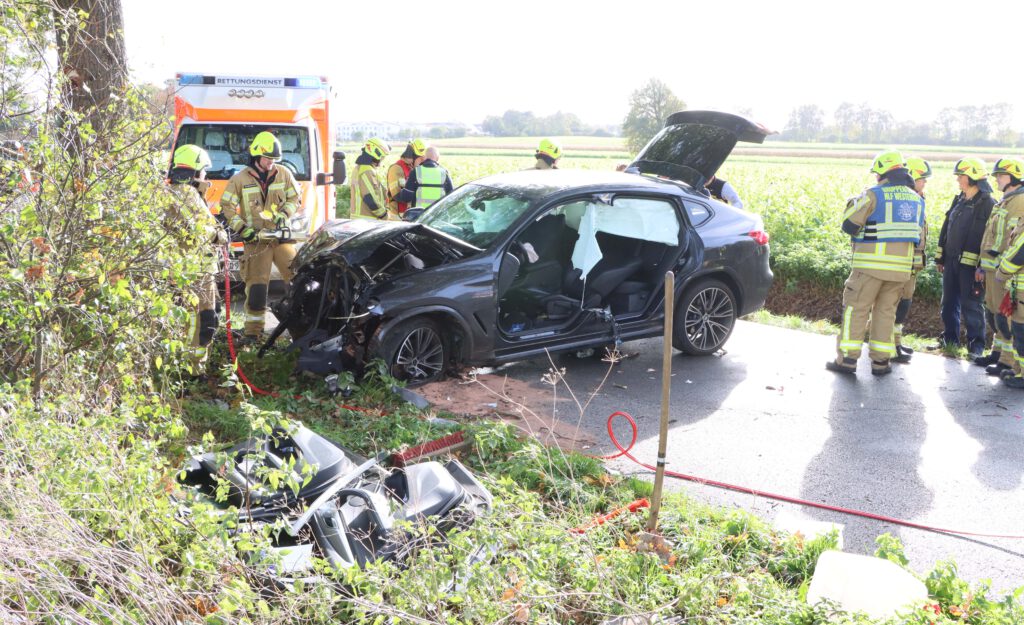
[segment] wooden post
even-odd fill
[[[661,412],[658,453],[654,489],[651,501],[651,509],[646,529],[647,533],[654,533],[657,527],[658,516],[661,505],[666,460],[669,413],[669,403],[671,383],[671,372],[672,342],[674,307],[674,273],[670,271],[665,273],[665,300],[663,346],[663,360],[661,406]]]

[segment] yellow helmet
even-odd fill
[[[373,137],[367,141],[362,150],[372,158],[378,161],[382,160],[384,157],[390,153],[391,148],[386,142],[379,138]]]
[[[960,159],[955,165],[954,170],[954,175],[964,175],[972,180],[977,181],[987,177],[987,168],[984,162],[980,159],[972,157]]]
[[[537,154],[544,154],[555,160],[560,159],[562,152],[560,146],[559,146],[547,138],[541,140],[537,150]]]
[[[186,168],[201,171],[207,168],[211,167],[212,163],[208,153],[203,149],[198,146],[191,144],[186,144],[177,148],[173,154],[172,168]]]
[[[906,166],[914,180],[924,179],[929,178],[932,174],[932,170],[929,163],[921,157],[908,157],[906,160]]]
[[[907,164],[901,153],[894,150],[890,150],[877,154],[869,171],[878,175],[883,175],[890,171],[900,168],[905,168]]]
[[[254,157],[266,157],[276,161],[280,160],[282,152],[280,141],[269,131],[262,131],[255,136],[249,148],[250,155]]]
[[[1024,161],[1012,157],[1010,158],[1001,158],[996,162],[991,175],[1003,174],[1007,174],[1019,180],[1024,180]]]
[[[409,140],[408,147],[416,157],[420,157],[424,155],[427,147],[423,140],[419,138]]]

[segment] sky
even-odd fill
[[[1024,54],[999,27],[994,5],[922,0],[896,3],[719,0],[715,2],[645,0],[612,4],[563,0],[496,2],[290,0],[286,2],[209,0],[181,10],[150,0],[122,0],[129,62],[136,80],[161,84],[177,72],[243,75],[327,75],[337,91],[336,121],[477,122],[510,109],[533,111],[537,116],[569,111],[590,124],[620,124],[628,109],[630,93],[652,78],[663,80],[690,109],[746,110],[767,127],[782,131],[793,107],[816,103],[829,114],[844,100],[887,110],[898,120],[931,122],[943,107],[1015,102],[1015,128],[1024,129],[1024,83],[993,63],[1006,53],[1019,64]]]

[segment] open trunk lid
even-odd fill
[[[701,188],[717,171],[727,158],[738,141],[762,143],[767,136],[774,133],[758,123],[738,115],[714,111],[684,111],[670,115],[665,126],[640,152],[632,165],[642,173],[656,175],[683,181],[695,188]]]

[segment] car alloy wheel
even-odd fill
[[[415,383],[423,383],[441,378],[445,371],[448,359],[448,349],[436,323],[429,318],[415,318],[400,324],[389,332],[380,355],[388,362],[391,373],[396,378]]]
[[[735,299],[729,287],[717,280],[702,280],[686,291],[676,312],[674,335],[674,346],[687,354],[696,355],[706,355],[714,353],[723,346],[731,334],[736,320],[736,306]]]

